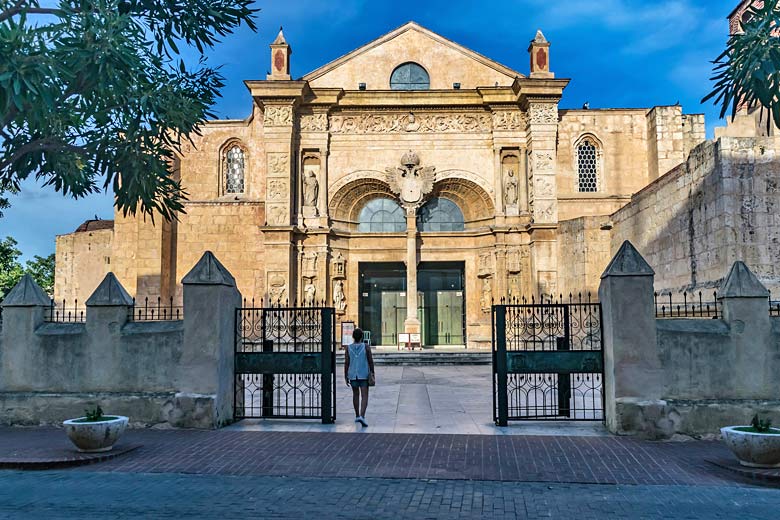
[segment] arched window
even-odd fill
[[[380,233],[381,232],[402,232],[406,231],[406,218],[403,210],[395,201],[385,198],[377,198],[371,200],[360,210],[358,230],[362,232]]]
[[[578,174],[577,191],[585,193],[590,192],[597,192],[599,180],[600,152],[598,144],[591,137],[587,137],[580,141],[576,148]]]
[[[463,213],[455,203],[445,198],[433,198],[424,205],[418,213],[417,222],[418,229],[422,231],[442,232],[453,231],[463,231],[465,226]]]
[[[233,144],[228,147],[224,153],[224,192],[227,193],[244,193],[245,183],[245,157],[244,150],[237,144]]]
[[[430,87],[430,82],[429,75],[423,67],[416,63],[408,62],[397,67],[392,73],[390,80],[390,85],[392,90],[428,90]]]

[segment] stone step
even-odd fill
[[[492,361],[491,351],[454,352],[432,352],[418,351],[416,352],[374,352],[373,355],[375,364],[380,365],[412,366],[417,365],[489,365]],[[343,353],[339,352],[337,356],[338,361],[343,363]]]

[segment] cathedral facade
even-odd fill
[[[245,81],[251,113],[246,119],[210,121],[184,148],[174,168],[190,198],[179,221],[169,223],[116,214],[113,225],[85,225],[75,233],[58,237],[55,300],[85,299],[110,270],[135,297],[181,300],[180,279],[208,249],[234,274],[242,295],[261,305],[333,305],[339,321],[352,321],[370,332],[375,345],[396,345],[401,333],[419,333],[424,346],[488,345],[491,337],[491,303],[501,298],[576,292],[596,287],[610,251],[589,263],[566,256],[565,222],[586,217],[603,217],[603,224],[588,232],[609,234],[609,216],[631,201],[632,196],[681,163],[706,138],[703,115],[684,115],[680,106],[625,109],[560,109],[558,104],[569,80],[557,78],[551,68],[551,47],[541,32],[529,43],[529,70],[518,72],[411,22],[296,80],[289,77],[291,48],[281,31],[270,47],[270,73],[266,79]]]

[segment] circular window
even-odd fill
[[[392,90],[426,90],[430,89],[430,82],[429,75],[423,67],[416,63],[408,62],[397,67],[393,72],[390,79],[390,85]]]

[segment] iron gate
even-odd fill
[[[235,419],[250,418],[282,418],[321,419],[324,424],[334,423],[336,417],[334,340],[335,336],[334,308],[324,307],[299,308],[237,308],[236,313],[235,369],[234,415]]]
[[[493,305],[492,309],[493,349],[494,420],[498,426],[506,426],[509,420],[604,420],[602,325],[600,303],[570,298],[568,303],[554,302]]]

